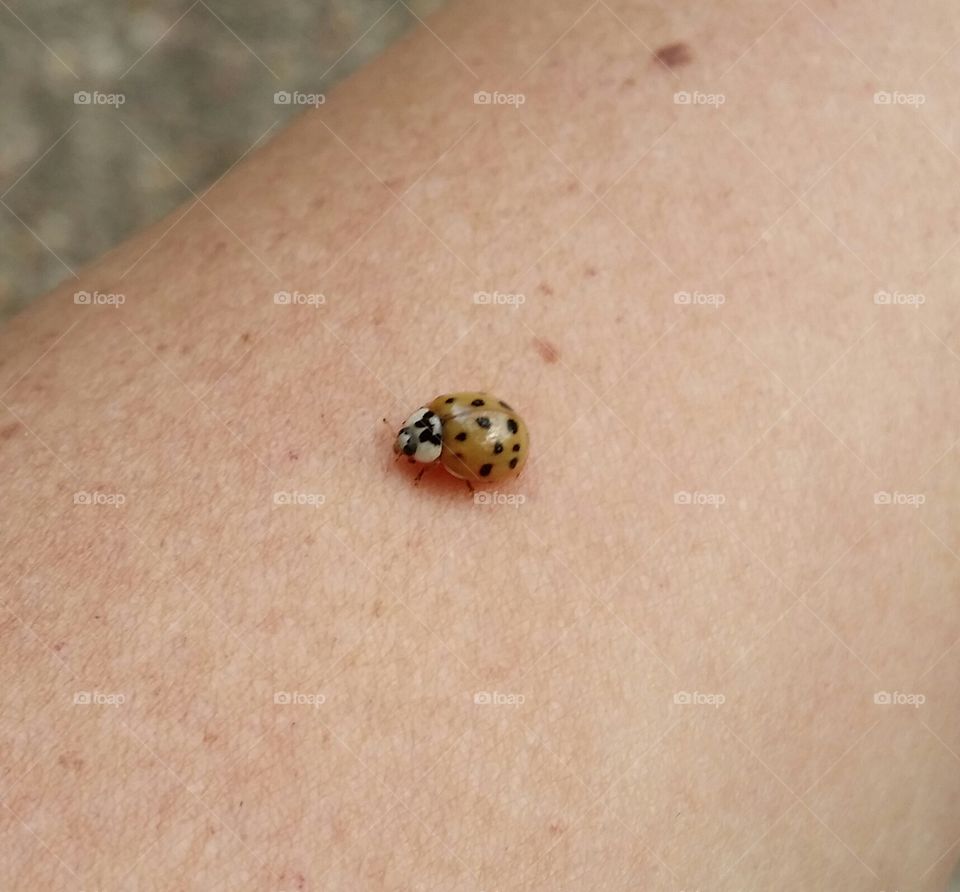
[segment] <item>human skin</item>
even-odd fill
[[[909,17],[860,2],[643,6],[609,3],[452,4],[191,202],[103,258],[9,323],[0,335],[3,608],[0,813],[7,889],[352,889],[942,890],[959,851],[958,479],[957,175],[954,80],[960,24],[944,2]],[[446,390],[488,388],[520,409],[532,432],[527,470],[484,505],[438,468],[414,486],[415,469],[393,460],[392,432],[413,409]],[[76,290],[124,294],[121,307],[75,305]],[[524,94],[524,105],[474,105],[474,90]],[[873,103],[876,90],[924,94],[924,106]],[[675,104],[677,92],[723,95],[724,104]],[[279,291],[324,296],[321,305],[274,303]],[[475,292],[524,296],[517,303],[476,303]]]

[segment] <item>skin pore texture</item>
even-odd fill
[[[951,4],[783,2],[665,3],[454,3],[333,91],[326,103],[247,156],[203,194],[86,269],[0,331],[0,460],[3,464],[0,761],[3,886],[10,889],[942,890],[960,851],[959,449],[960,411],[958,75],[960,23]],[[437,467],[414,487],[415,468],[394,460],[392,441],[403,418],[442,392],[493,391],[523,412],[533,444],[524,474],[480,500]],[[122,307],[75,304],[75,291],[124,294]]]

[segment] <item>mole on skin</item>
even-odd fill
[[[558,361],[560,353],[557,347],[549,341],[543,338],[536,338],[533,343],[538,353],[545,363],[552,364]]]
[[[656,61],[671,69],[683,66],[689,64],[692,60],[693,56],[689,46],[682,42],[676,42],[664,46],[657,50],[654,56]]]

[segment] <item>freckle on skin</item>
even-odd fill
[[[545,363],[550,364],[556,363],[559,359],[560,353],[557,347],[548,340],[541,338],[535,338],[533,343],[538,353]]]
[[[546,295],[551,296],[555,293],[554,290],[550,284],[545,282],[543,282],[538,286],[538,290]]]
[[[671,69],[684,66],[690,63],[693,59],[692,52],[689,46],[682,42],[676,42],[663,46],[657,50],[654,56],[656,61]]]
[[[8,440],[18,431],[20,426],[18,422],[14,422],[0,429],[0,440]]]
[[[76,771],[80,771],[85,767],[85,761],[74,753],[63,753],[58,758],[58,764],[66,768],[70,768]]]

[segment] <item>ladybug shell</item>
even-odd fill
[[[529,451],[529,433],[526,425],[517,412],[508,404],[494,395],[484,392],[460,392],[439,395],[428,406],[440,419],[442,426],[442,449],[439,461],[452,476],[478,483],[491,483],[513,478],[521,472]]]

